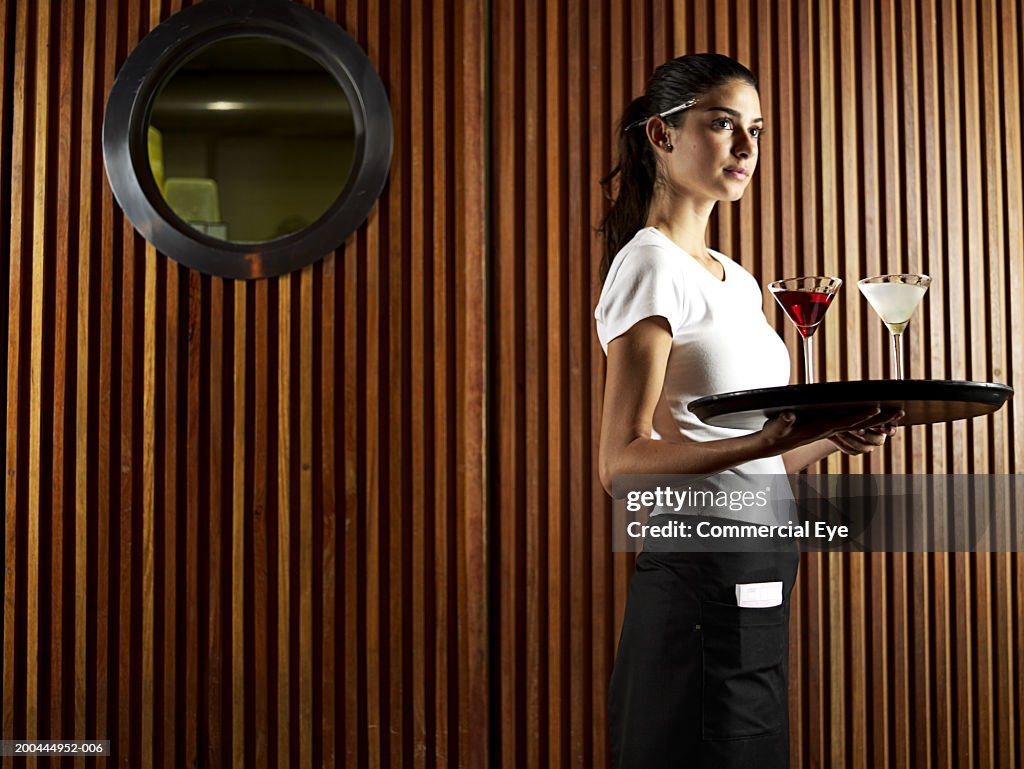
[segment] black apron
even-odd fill
[[[799,552],[790,548],[777,552],[654,552],[649,545],[638,556],[628,595],[622,631],[609,687],[609,719],[614,769],[750,769],[785,769],[789,764],[788,681],[788,629],[790,597],[799,562]],[[783,604],[767,608],[737,607],[735,584],[783,581]]]

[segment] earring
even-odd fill
[[[667,152],[671,152],[673,150],[673,146],[671,142],[667,142],[664,146],[664,148]]]

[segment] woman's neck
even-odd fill
[[[655,227],[690,255],[702,260],[710,260],[706,245],[706,233],[710,215],[715,205],[715,201],[697,201],[689,198],[675,197],[671,200],[664,194],[655,194],[645,225]]]

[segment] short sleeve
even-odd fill
[[[595,312],[598,338],[605,352],[612,340],[625,333],[639,321],[649,317],[659,316],[666,318],[674,335],[682,325],[685,314],[685,289],[683,269],[678,257],[665,249],[645,244],[620,255],[620,259],[608,276]]]

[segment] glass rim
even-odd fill
[[[768,284],[769,289],[773,290],[777,287],[783,287],[784,284],[796,281],[835,281],[836,283],[832,290],[838,290],[843,284],[843,279],[837,276],[821,275],[809,275],[807,276],[800,276],[780,279],[773,281]]]
[[[858,280],[858,285],[874,283],[889,282],[885,279],[898,278],[914,278],[919,280],[916,282],[903,281],[909,285],[918,285],[923,284],[928,285],[932,282],[932,278],[928,275],[924,273],[888,273],[868,277]]]

